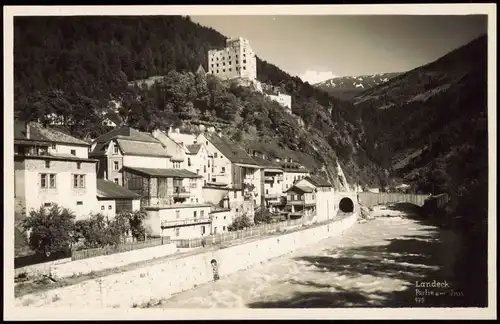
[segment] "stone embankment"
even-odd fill
[[[16,306],[102,307],[134,307],[151,300],[165,298],[174,294],[194,288],[198,285],[212,281],[213,277],[211,262],[216,259],[218,265],[219,275],[223,277],[249,267],[289,253],[308,245],[316,243],[326,238],[341,235],[356,222],[357,214],[354,213],[326,224],[316,226],[286,234],[273,236],[261,240],[257,240],[223,249],[209,251],[167,261],[162,263],[104,277],[85,281],[77,284],[22,296],[16,299]]]

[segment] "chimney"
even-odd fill
[[[26,138],[29,139],[30,139],[30,123],[28,122],[26,122]]]
[[[173,131],[172,125],[171,127],[170,125],[168,132],[168,134],[172,133]]]
[[[262,159],[266,159],[266,155],[263,151],[262,155]]]

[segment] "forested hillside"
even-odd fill
[[[385,178],[383,170],[369,156],[363,148],[363,136],[358,117],[350,104],[343,102],[258,58],[257,62],[258,80],[281,88],[282,92],[292,94],[292,111],[304,121],[305,127],[301,127],[295,118],[286,115],[280,106],[258,94],[238,86],[193,73],[201,63],[207,71],[207,53],[209,49],[225,46],[225,37],[214,30],[194,23],[188,17],[172,16],[143,17],[16,17],[14,23],[14,51],[15,113],[18,118],[43,120],[48,113],[62,114],[71,125],[68,131],[79,137],[94,137],[107,130],[102,125],[103,113],[108,110],[110,99],[122,102],[119,113],[128,125],[143,130],[180,124],[185,125],[197,120],[222,121],[230,124],[222,130],[243,146],[257,146],[277,155],[286,153],[313,169],[326,168],[332,181],[336,179],[336,160],[340,163],[350,183],[378,185],[380,179]],[[128,82],[159,75],[167,76],[151,88],[128,87]]]

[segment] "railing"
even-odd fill
[[[197,218],[199,217],[195,218],[184,219],[174,220],[162,220],[161,222],[161,226],[162,228],[167,227],[171,227],[183,225],[199,224],[206,223],[210,223],[211,221],[210,217],[203,217]]]
[[[170,237],[160,237],[162,238],[148,239],[150,240],[129,243],[125,243],[114,246],[110,246],[106,247],[73,251],[71,257],[72,261],[85,259],[105,255],[120,253],[140,249],[163,245],[171,243]]]
[[[266,181],[274,181],[274,177],[272,176],[265,176],[264,179]]]
[[[176,186],[175,188],[174,186],[174,194],[177,195],[189,195],[190,193],[190,192],[189,188],[185,187]]]
[[[261,236],[279,231],[279,232],[298,226],[303,226],[306,220],[300,219],[290,220],[280,222],[260,225],[239,231],[229,232],[225,232],[204,237],[205,245],[210,246],[245,238]],[[202,238],[193,238],[191,239],[172,239],[172,242],[176,244],[178,248],[193,248],[202,246]]]

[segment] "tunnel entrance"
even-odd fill
[[[352,200],[349,198],[345,197],[340,200],[339,207],[340,210],[345,213],[352,213],[354,210],[354,204]]]

